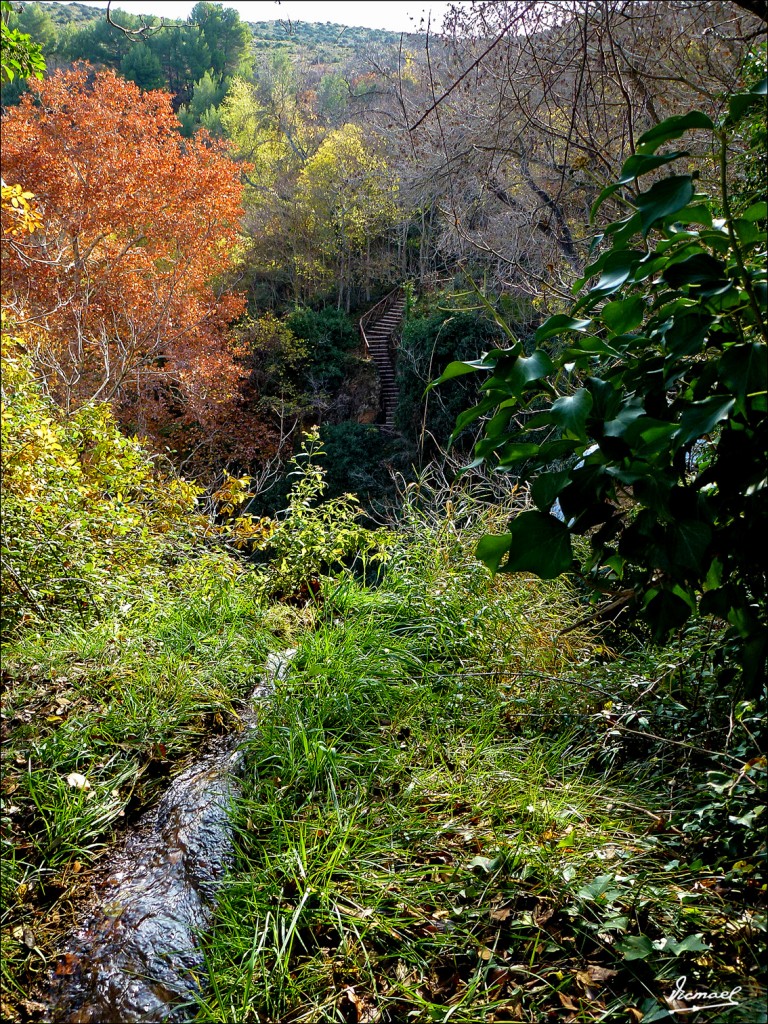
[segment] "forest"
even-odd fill
[[[14,1024],[209,1024],[575,1022],[767,1023],[765,866],[768,444],[768,15],[761,0],[483,0],[452,3],[442,25],[425,19],[403,34],[323,22],[247,22],[225,3],[197,2],[185,20],[70,4],[2,2],[2,409],[0,899],[0,1017]]]

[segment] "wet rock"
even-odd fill
[[[237,737],[218,752],[211,754],[179,775],[154,810],[147,815],[110,861],[108,872],[98,886],[94,908],[73,936],[68,950],[58,962],[52,984],[52,1019],[63,1024],[132,1024],[139,1022],[183,1024],[194,1019],[196,999],[205,983],[204,961],[197,938],[210,922],[218,885],[231,863],[233,850],[228,810],[239,792],[238,777],[244,764]],[[268,656],[261,683],[251,699],[254,704],[268,696],[275,680],[284,678],[294,650]],[[246,727],[256,728],[255,712],[245,721]]]

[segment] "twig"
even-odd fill
[[[450,86],[440,97],[436,99],[414,125],[409,128],[409,131],[413,131],[422,124],[425,119],[456,89],[472,70],[474,70],[482,61],[498,44],[505,36],[512,26],[513,22],[508,22],[494,40],[480,56],[469,66],[465,70]]]

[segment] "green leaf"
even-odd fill
[[[766,362],[766,346],[758,341],[750,344],[732,346],[724,353],[718,363],[720,378],[733,394],[740,398],[766,390],[768,383],[768,366]]]
[[[514,414],[516,402],[512,400],[506,403],[487,424],[485,429],[486,437],[491,438],[495,438],[500,436],[505,433],[511,417]]]
[[[689,951],[693,952],[708,951],[711,947],[704,943],[699,935],[690,935],[679,941],[674,940],[670,937],[665,938],[661,947],[664,951],[670,951],[677,957],[680,953]]]
[[[658,642],[663,640],[676,628],[684,624],[689,617],[692,609],[690,600],[671,590],[664,588],[651,588],[646,593],[644,601],[643,615],[652,627],[654,639]]]
[[[629,296],[629,297],[607,303],[601,312],[601,318],[613,334],[622,334],[639,326],[642,322],[646,307],[643,298],[639,296]]]
[[[601,298],[618,290],[627,280],[638,261],[638,253],[634,250],[620,250],[610,253],[603,266],[603,272],[597,283],[591,288],[586,298],[590,300]]]
[[[485,398],[478,404],[463,411],[457,418],[456,425],[452,433],[451,438],[453,441],[458,436],[465,427],[496,407],[499,403],[498,397],[494,396],[490,396]]]
[[[494,573],[498,571],[500,562],[503,556],[508,552],[512,538],[512,533],[500,535],[484,535],[480,540],[476,549],[476,557],[482,562]]]
[[[573,561],[570,534],[564,524],[553,516],[537,511],[526,511],[517,516],[510,525],[509,557],[500,572],[531,572],[543,579],[551,579],[570,569]]]
[[[616,945],[616,949],[623,955],[626,960],[635,960],[639,959],[644,960],[654,952],[652,942],[647,936],[643,935],[636,936],[628,935]]]
[[[673,263],[663,271],[662,277],[672,288],[680,288],[686,285],[702,285],[706,284],[722,285],[727,279],[726,267],[720,261],[707,253],[697,253],[680,261]]]
[[[570,478],[570,474],[568,470],[543,473],[538,475],[531,485],[531,495],[538,508],[543,512],[549,512],[555,500]]]
[[[680,421],[680,426],[674,435],[678,444],[684,445],[704,435],[709,434],[718,423],[727,418],[736,402],[733,397],[712,396],[702,401],[693,403],[683,412]]]
[[[467,374],[476,372],[480,369],[486,369],[491,368],[482,360],[477,360],[473,361],[454,361],[448,364],[448,365],[442,374],[437,380],[430,383],[427,390],[447,381]]]
[[[640,213],[643,235],[646,236],[653,225],[657,222],[680,211],[690,202],[694,194],[693,180],[690,175],[668,177],[656,183],[649,190],[637,196],[637,205]]]
[[[687,151],[675,151],[660,155],[649,155],[637,153],[628,158],[623,165],[620,177],[617,182],[605,188],[600,194],[590,210],[590,219],[593,219],[602,203],[624,185],[632,182],[659,167],[678,159],[689,155]]]
[[[500,466],[507,466],[525,459],[532,458],[540,453],[540,446],[533,442],[512,442],[505,444],[501,451],[500,460]]]
[[[753,106],[760,103],[764,104],[766,97],[766,85],[767,79],[762,79],[764,80],[753,89],[746,93],[742,93],[731,96],[728,103],[729,109],[728,121],[733,122],[737,121]]]
[[[645,412],[641,398],[634,396],[625,401],[613,419],[605,423],[604,434],[608,437],[623,437],[635,422],[646,417]]]
[[[529,357],[519,356],[511,367],[502,375],[497,373],[497,377],[503,377],[513,395],[520,396],[528,383],[543,378],[554,371],[554,365],[548,354],[542,351],[536,351]]]
[[[574,395],[561,397],[552,404],[551,411],[552,420],[564,431],[582,439],[586,437],[585,429],[587,417],[592,408],[592,396],[586,388],[580,388]]]
[[[535,334],[535,339],[537,344],[550,338],[561,334],[566,331],[574,331],[583,332],[589,329],[593,320],[579,320],[563,314],[557,314],[548,318],[537,330]]]
[[[753,221],[746,218],[738,218],[733,221],[733,228],[738,238],[742,245],[749,246],[764,240],[765,236],[764,231],[756,224]]]
[[[752,221],[760,221],[768,218],[768,202],[764,201],[760,201],[753,204],[745,211],[741,215],[741,219]]]
[[[675,522],[671,531],[676,561],[681,565],[696,571],[702,564],[706,550],[712,537],[711,529],[704,522],[691,521]]]
[[[710,118],[701,111],[692,111],[686,114],[673,116],[664,120],[647,131],[637,140],[636,151],[639,155],[653,153],[662,143],[678,138],[687,131],[693,129],[701,129],[712,130],[714,125]]]

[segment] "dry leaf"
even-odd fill
[[[553,917],[555,912],[553,908],[548,907],[544,904],[537,904],[537,905],[533,913],[533,920],[536,925],[540,926],[544,924]]]
[[[503,922],[509,919],[512,914],[512,909],[508,907],[503,907],[491,911],[490,915],[490,919],[495,922]]]
[[[76,772],[72,772],[66,778],[66,782],[71,787],[80,790],[87,790],[91,788],[91,784],[84,775]]]
[[[587,972],[591,981],[596,982],[602,982],[607,981],[618,974],[618,971],[591,964],[587,967]]]
[[[565,994],[561,992],[558,992],[558,996],[561,1003],[564,1008],[574,1011],[578,1011],[578,1006],[574,1004],[570,997]]]

